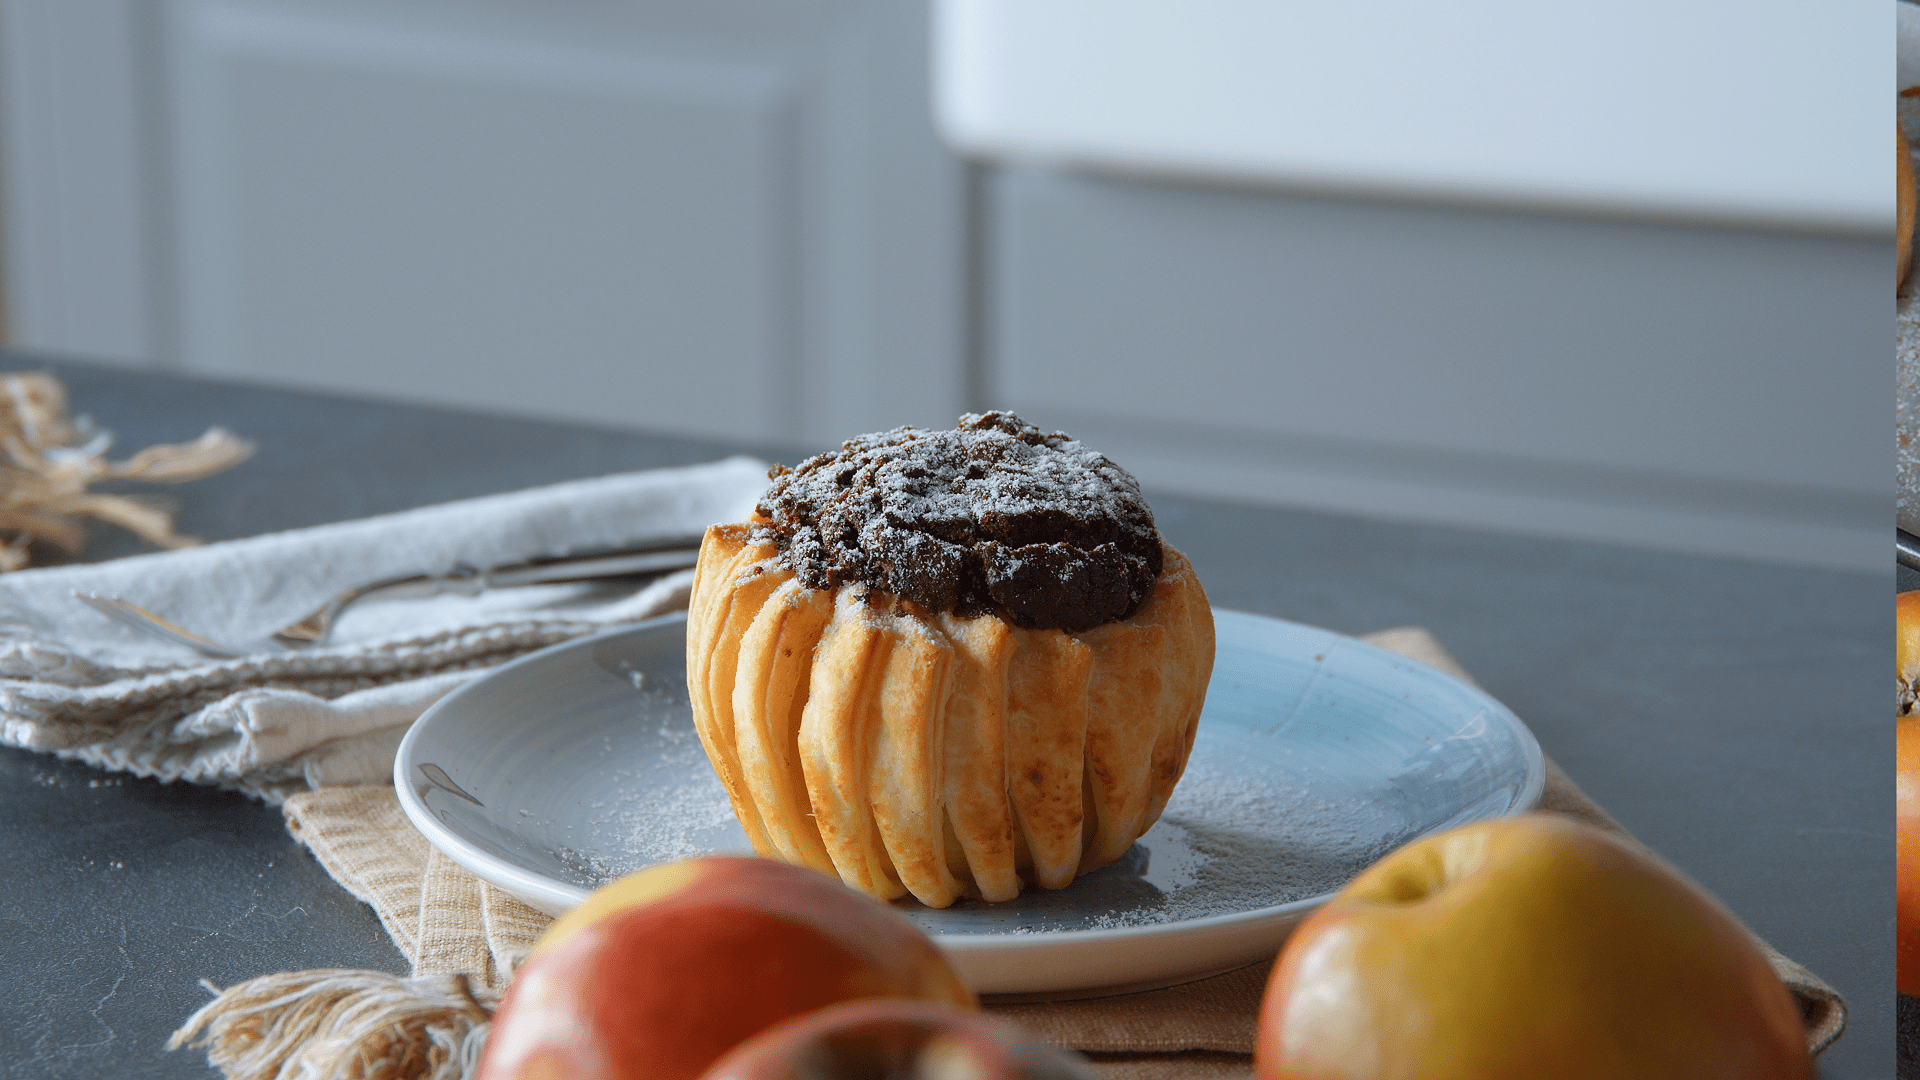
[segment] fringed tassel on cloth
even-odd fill
[[[498,994],[473,984],[466,975],[436,975],[408,979],[374,971],[325,969],[262,976],[223,991],[203,979],[201,983],[218,997],[198,1011],[169,1040],[168,1049],[205,1045],[209,1060],[230,1080],[457,1080],[472,1076]]]

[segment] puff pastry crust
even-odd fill
[[[777,562],[773,543],[753,543],[751,523],[712,526],[704,537],[691,600],[687,637],[688,684],[697,731],[748,835],[759,853],[833,873],[849,886],[886,900],[910,894],[928,906],[946,907],[973,889],[988,902],[1012,899],[1026,883],[1054,889],[1115,860],[1157,820],[1186,765],[1212,666],[1215,640],[1208,599],[1186,560],[1169,547],[1151,595],[1132,617],[1079,632],[1021,629],[992,614],[964,619],[861,587],[809,590]]]

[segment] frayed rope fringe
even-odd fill
[[[170,1037],[168,1049],[205,1045],[210,1062],[230,1080],[457,1080],[472,1074],[498,994],[476,986],[464,974],[406,978],[373,971],[324,969],[262,976],[223,991],[204,979],[201,984],[217,996]]]

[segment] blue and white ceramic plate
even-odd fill
[[[1533,735],[1509,710],[1477,688],[1409,659],[1328,631],[1240,612],[1216,611],[1217,660],[1189,767],[1160,821],[1117,864],[1085,876],[1066,890],[1034,892],[997,906],[967,901],[939,911],[906,900],[896,905],[929,932],[978,992],[1075,997],[1172,984],[1270,957],[1300,919],[1366,866],[1400,844],[1443,828],[1532,809],[1544,787],[1545,763]],[[395,764],[401,806],[429,841],[458,863],[536,908],[558,915],[616,876],[662,860],[750,849],[694,733],[684,683],[684,616],[671,616],[543,650],[492,672],[436,703],[406,735]]]

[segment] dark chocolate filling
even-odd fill
[[[1162,565],[1161,541],[1134,477],[1061,433],[1046,434],[1007,411],[962,416],[955,431],[935,431],[906,427],[849,439],[839,450],[771,471],[772,486],[759,504],[764,533],[778,545],[781,560],[809,588],[832,589],[853,582],[962,617],[994,613],[1021,627],[1081,630],[1130,617],[1146,600]]]

